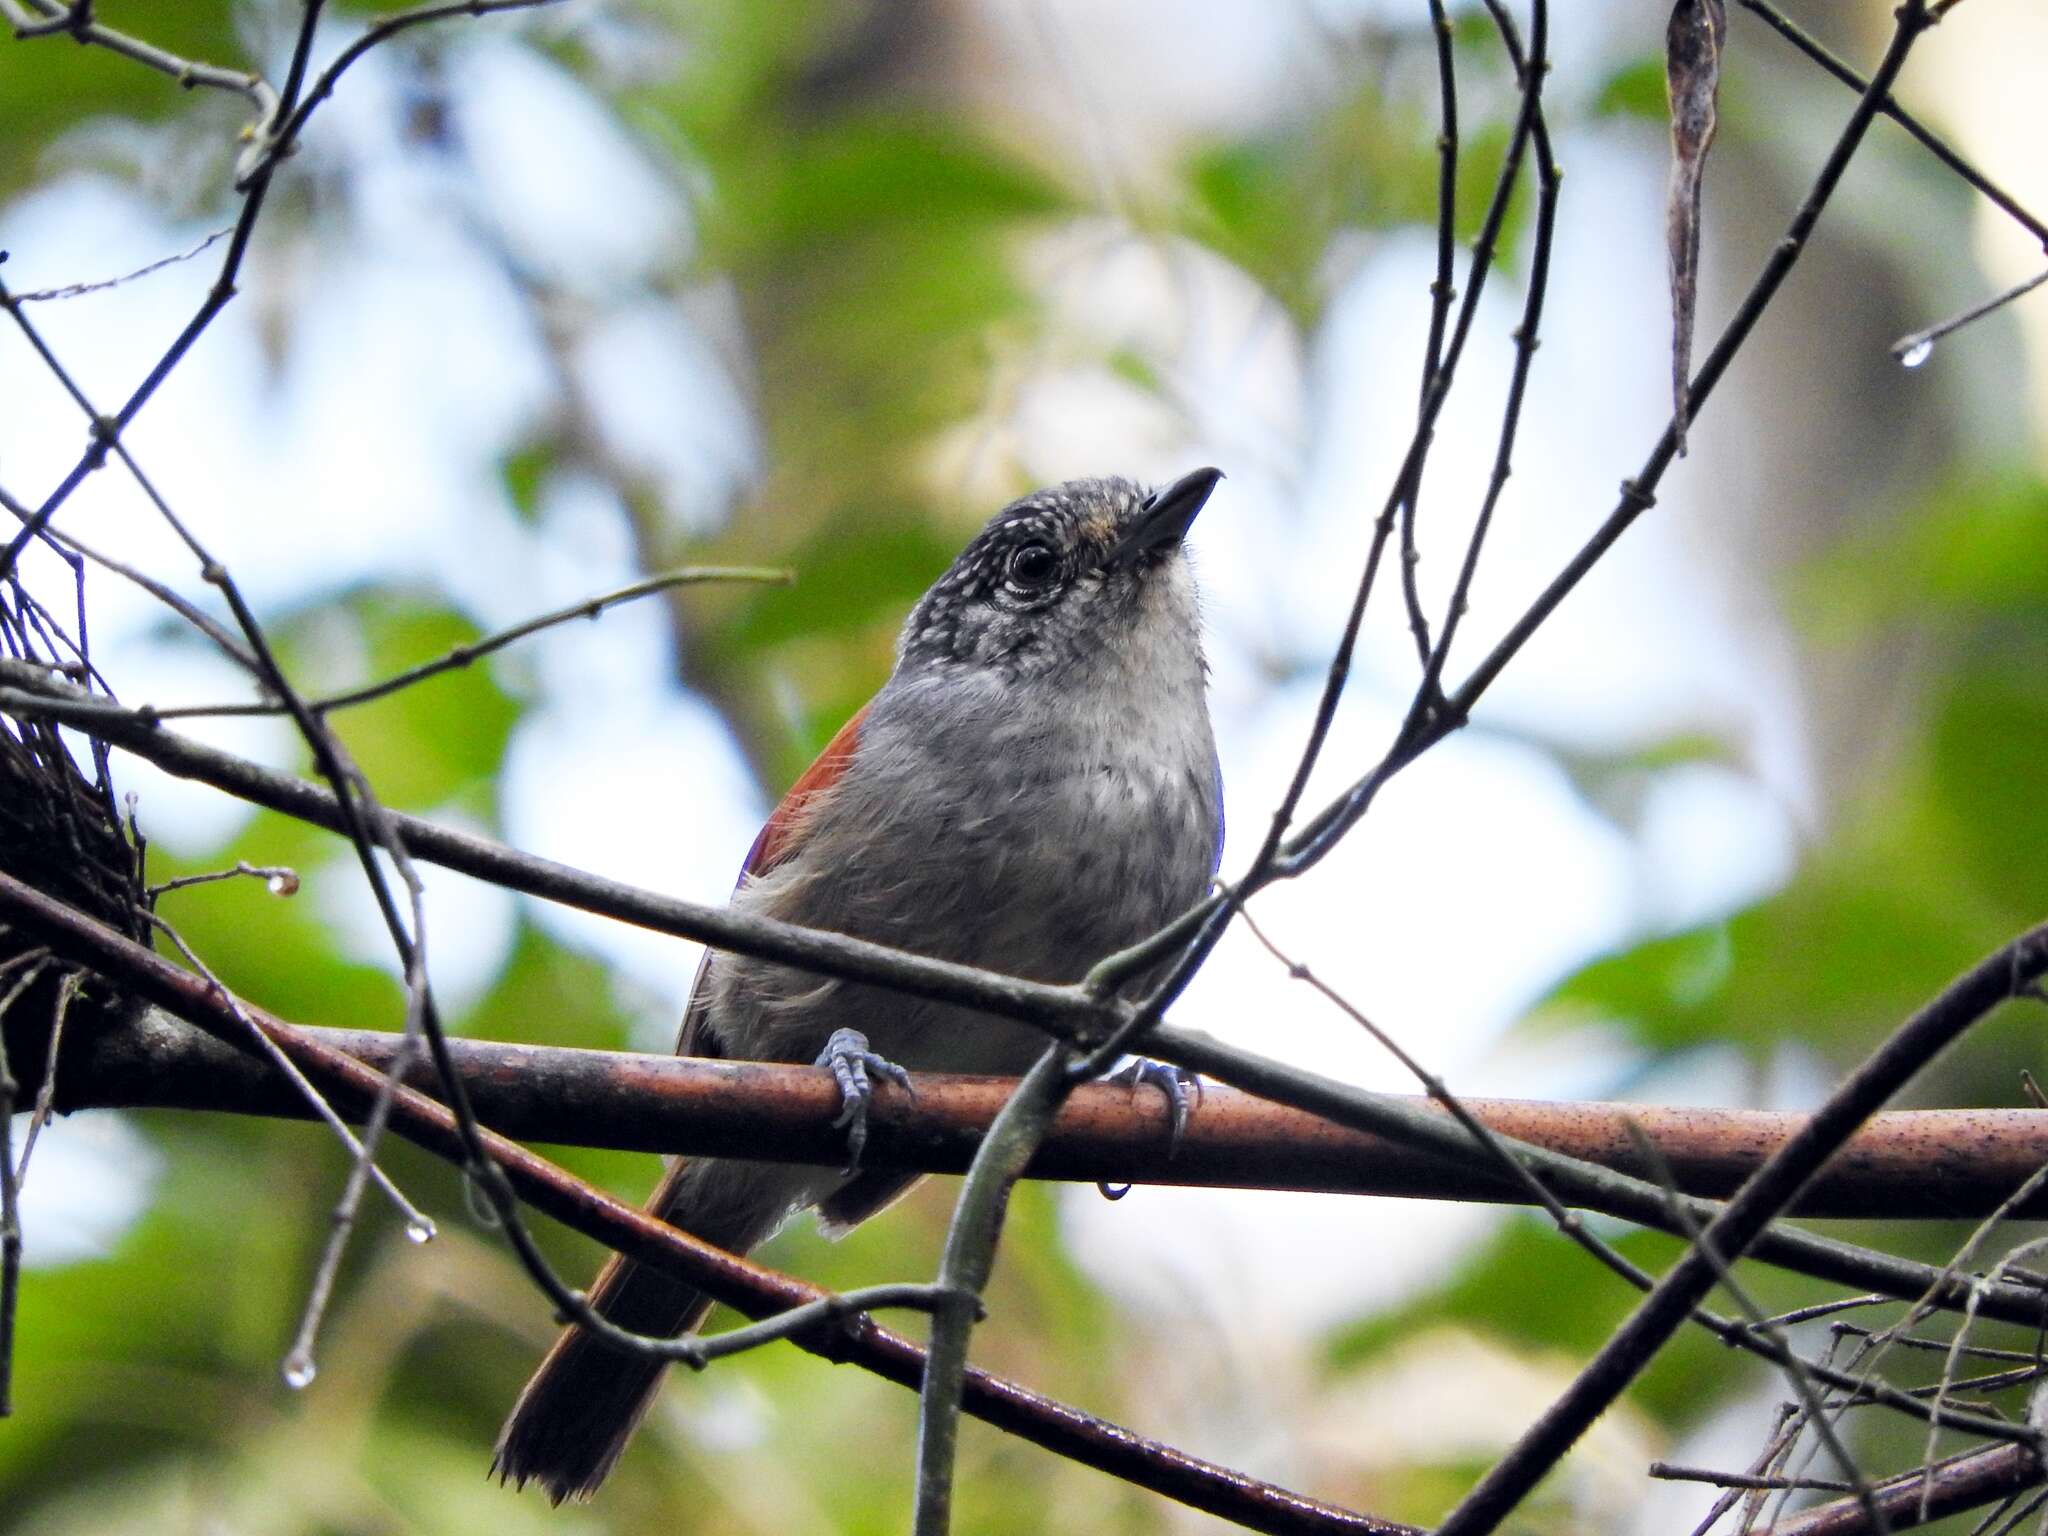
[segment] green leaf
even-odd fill
[[[160,844],[151,850],[153,881],[231,867],[240,859],[258,866],[288,866],[312,882],[293,897],[274,896],[260,879],[236,879],[171,893],[161,899],[159,910],[232,990],[287,1018],[346,1027],[398,1027],[403,994],[394,979],[379,969],[340,958],[314,889],[318,872],[345,855],[347,844],[331,833],[277,813],[262,810],[220,852],[187,860],[173,857]]]
[[[520,523],[532,526],[538,515],[540,494],[546,478],[553,470],[560,456],[559,444],[545,439],[537,439],[518,445],[499,460],[500,483]]]
[[[1945,823],[1948,843],[1963,862],[1962,874],[1986,898],[2011,910],[2016,920],[2039,915],[2048,885],[2048,795],[2042,792],[2042,771],[2048,736],[2048,647],[2037,642],[2016,647],[2005,656],[1981,653],[1980,665],[1959,675],[1936,705],[1930,744],[1937,811]]]
[[[939,118],[878,115],[759,144],[746,173],[724,179],[716,228],[722,241],[717,259],[740,264],[743,254],[771,249],[785,256],[820,249],[894,225],[929,233],[946,225],[1004,223],[1071,209],[1075,204],[1062,189],[1015,158]]]
[[[860,531],[851,537],[838,526],[824,531],[788,557],[799,578],[793,588],[762,589],[718,639],[721,646],[760,652],[801,639],[851,633],[884,620],[892,629],[957,552],[955,540],[904,508],[880,506],[861,509],[849,519]]]
[[[1802,1039],[1835,1056],[1858,1052],[1893,1027],[1983,949],[1982,905],[1939,880],[1927,878],[1898,848],[1871,845],[1803,871],[1785,891],[1717,925],[1650,940],[1591,962],[1558,986],[1529,1019],[1533,1027],[1546,1028],[1597,1020],[1617,1026],[1633,1041],[1655,1052],[1729,1044],[1766,1059],[1784,1038]]]
[[[462,798],[487,822],[495,813],[493,782],[521,707],[496,682],[489,659],[437,674],[383,698],[333,712],[329,720],[382,801],[399,809],[428,810]],[[431,594],[378,589],[325,597],[306,612],[274,628],[291,660],[291,675],[315,678],[322,693],[387,679],[482,637],[472,621]],[[333,626],[343,614],[352,621],[361,664],[338,672],[333,663],[339,647]]]
[[[1318,297],[1314,277],[1331,233],[1328,221],[1313,204],[1299,158],[1300,145],[1286,140],[1257,140],[1215,147],[1195,158],[1184,177],[1195,206],[1194,226],[1210,246],[1254,278],[1300,320],[1313,315]]]
[[[1595,94],[1591,109],[1595,117],[1634,117],[1662,125],[1667,121],[1669,112],[1663,59],[1654,55],[1647,55],[1621,66],[1608,75]]]
[[[1640,1300],[1640,1293],[1558,1232],[1547,1216],[1519,1215],[1503,1223],[1491,1240],[1464,1258],[1442,1284],[1408,1303],[1335,1332],[1326,1346],[1325,1364],[1334,1372],[1367,1370],[1388,1351],[1433,1327],[1458,1326],[1515,1350],[1555,1356],[1569,1369],[1598,1349]],[[1745,1390],[1745,1371],[1726,1348],[1699,1329],[1678,1334],[1631,1389],[1629,1399],[1667,1424],[1680,1425],[1703,1418],[1719,1400]],[[1676,1259],[1684,1247],[1678,1240],[1655,1232],[1631,1231],[1609,1240],[1626,1257],[1654,1276]],[[1771,1307],[1818,1284],[1758,1270],[1743,1277]]]
[[[2048,608],[2048,482],[2026,471],[1997,476],[1964,478],[1937,488],[1919,515],[1843,542],[1804,571],[1794,592],[1800,617],[1827,639],[1846,641],[1865,637],[1873,627],[1911,620],[1924,622],[1931,611],[1953,622],[1991,616],[2038,617]]]

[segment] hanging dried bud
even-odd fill
[[[1667,197],[1667,239],[1673,312],[1672,371],[1674,419],[1679,454],[1685,454],[1690,411],[1689,384],[1697,295],[1702,180],[1706,157],[1716,132],[1718,87],[1726,25],[1725,0],[1676,0],[1667,28],[1666,61],[1673,158]]]

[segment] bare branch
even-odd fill
[[[1952,1459],[1939,1467],[1884,1484],[1876,1491],[1875,1502],[1882,1525],[1874,1524],[1868,1512],[1852,1498],[1821,1505],[1771,1526],[1765,1536],[1872,1536],[1881,1530],[1902,1531],[2013,1496],[2042,1484],[2044,1474],[2040,1454],[2035,1448],[2013,1442]]]
[[[980,1298],[992,1272],[1011,1190],[1048,1132],[1063,1100],[1075,1089],[1072,1049],[1055,1042],[1017,1085],[991,1127],[955,1202],[936,1288],[944,1297],[934,1309],[928,1359],[920,1393],[913,1536],[947,1536],[950,1526],[958,1426],[966,1380],[968,1348],[973,1327],[983,1314]]]
[[[1666,1189],[1672,1211],[1692,1249],[1708,1264],[1716,1281],[1746,1319],[1749,1332],[1773,1341],[1782,1349],[1786,1367],[1785,1373],[1804,1417],[1848,1479],[1856,1500],[1876,1525],[1881,1523],[1871,1486],[1828,1414],[1813,1376],[1793,1352],[1781,1329],[1752,1299],[1710,1237],[1691,1216],[1671,1176],[1671,1171],[1639,1124],[1630,1121],[1631,1136],[1645,1160],[1651,1163],[1660,1183]],[[1930,1436],[1937,1431],[1930,1423]]]
[[[70,299],[116,288],[197,257],[232,232],[232,226],[226,226],[209,234],[189,249],[157,260],[113,278],[69,284],[59,287],[14,294],[14,302],[20,304]]]
[[[68,36],[75,42],[95,45],[171,77],[181,88],[213,88],[244,96],[255,108],[258,122],[266,120],[277,110],[277,95],[259,75],[187,60],[133,36],[109,28],[91,18],[91,0],[74,0],[68,7],[57,0],[27,0],[43,18],[32,22],[17,4],[6,8],[17,39]]]
[[[342,75],[364,55],[396,35],[422,25],[459,16],[477,17],[498,12],[526,9],[557,3],[557,0],[452,0],[378,18],[339,54],[312,84],[295,108],[287,107],[288,117],[243,174],[245,180],[259,172],[266,175],[276,162],[292,153],[309,117],[332,93]]]
[[[484,1123],[519,1140],[674,1154],[763,1157],[828,1165],[844,1160],[843,1136],[830,1125],[840,1106],[828,1075],[818,1068],[452,1039],[449,1051]],[[1094,1083],[1076,1089],[1028,1172],[1030,1177],[1512,1203],[1536,1198],[1510,1176],[1221,1086],[1208,1086],[1170,1157],[1165,1144],[1166,1110],[1158,1098]],[[1995,1109],[1890,1112],[1873,1117],[1792,1207],[1804,1216],[1944,1220],[1997,1209],[2048,1155],[2048,1113]],[[1795,1113],[1466,1098],[1460,1105],[1495,1136],[1629,1175],[1643,1171],[1623,1126],[1640,1123],[1689,1196],[1724,1199],[1805,1121]],[[81,1042],[67,1055],[60,1109],[159,1107],[297,1118],[313,1113],[293,1089],[161,1013]],[[1015,1080],[918,1074],[916,1099],[881,1088],[871,1109],[868,1163],[963,1173]],[[309,1035],[386,1072],[395,1065],[401,1035],[300,1026]],[[1917,1292],[1829,1301],[1772,1320],[1787,1327],[1853,1306],[1919,1298]],[[1395,1106],[1438,1116],[1422,1096],[1387,1095]],[[2048,1216],[2048,1198],[2037,1198],[2014,1212],[2030,1219]],[[433,1074],[421,1063],[402,1080],[431,1090]],[[1930,1169],[1927,1148],[1942,1147],[1941,1167]],[[2016,1300],[2033,1287],[2009,1287]]]
[[[1901,338],[1892,345],[1890,352],[1903,365],[1910,368],[1922,366],[1931,355],[1936,342],[2024,296],[2048,281],[2048,270],[2039,273],[1939,323]]]
[[[184,940],[175,927],[153,912],[143,914],[153,929],[163,934],[238,1022],[247,1038],[296,1092],[301,1109],[325,1123],[357,1162],[366,1161],[361,1143],[326,1098],[271,1039],[259,1023],[255,1013],[234,997]],[[378,1170],[375,1181],[406,1222],[426,1222],[426,1218],[392,1181]]]
[[[1802,1131],[1763,1166],[1707,1230],[1704,1239],[1729,1258],[1740,1254],[1862,1122],[1938,1053],[2022,984],[2037,980],[2048,968],[2048,927],[2034,929],[1972,968],[1898,1030],[1831,1094]],[[1660,1282],[1657,1289],[1600,1350],[1572,1386],[1446,1521],[1441,1536],[1466,1536],[1492,1528],[1627,1385],[1713,1283],[1714,1269],[1696,1245]],[[1918,30],[1926,24],[1924,6],[1909,0],[1877,80],[1889,84]],[[1867,95],[1862,114],[1866,123],[1873,102]]]
[[[84,984],[85,973],[69,969],[60,979],[52,1013],[52,1025],[43,1063],[41,1080],[36,1086],[34,1108],[24,1135],[22,1149],[14,1172],[17,1182],[25,1177],[35,1145],[52,1112],[57,1080],[57,1068],[65,1024],[70,1010]],[[4,1038],[0,1038],[0,1049],[4,1049]]]
[[[1435,273],[1429,289],[1431,303],[1418,406],[1420,424],[1427,424],[1430,402],[1442,366],[1445,331],[1455,293],[1453,260],[1455,243],[1456,189],[1459,159],[1457,98],[1453,28],[1441,0],[1429,0],[1429,19],[1437,61],[1439,108],[1438,169]],[[1418,571],[1420,560],[1416,531],[1423,467],[1418,464],[1415,476],[1402,489],[1400,516],[1402,592],[1419,661],[1426,666],[1432,648],[1428,622],[1421,600]]]
[[[1937,135],[1898,105],[1887,92],[1881,97],[1878,111],[1901,127],[1928,150],[1947,169],[1994,204],[2048,249],[2048,225],[1987,177]],[[1757,16],[1826,73],[1859,95],[1868,91],[1869,82],[1796,25],[1767,0],[1738,0],[1739,4]],[[1930,13],[1930,21],[1938,21],[1947,7],[1939,4]]]

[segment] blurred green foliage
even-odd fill
[[[902,1529],[914,1408],[909,1394],[780,1348],[723,1367],[666,1398],[595,1509],[554,1512],[482,1481],[489,1439],[550,1326],[544,1308],[444,1167],[398,1149],[392,1171],[446,1230],[415,1250],[375,1201],[347,1267],[314,1389],[289,1395],[276,1374],[343,1169],[330,1139],[309,1128],[159,1114],[132,1116],[160,1159],[146,1214],[106,1256],[28,1275],[16,1361],[17,1417],[0,1432],[0,1529],[43,1534],[122,1531],[879,1532]],[[613,484],[650,569],[690,557],[765,559],[801,570],[799,589],[691,596],[672,605],[679,678],[725,713],[767,787],[785,783],[883,676],[900,616],[958,546],[964,518],[927,473],[933,437],[976,413],[1000,350],[1039,335],[1018,252],[1032,236],[1101,213],[1073,167],[1056,166],[863,38],[857,7],[679,0],[635,17],[677,40],[676,67],[657,80],[612,71],[570,31],[499,32],[566,65],[691,194],[694,245],[656,287],[730,283],[745,325],[749,393],[770,468],[745,517],[702,537],[557,413],[496,461],[506,515],[531,527],[552,484],[593,472]],[[1835,1071],[1971,959],[2038,915],[2048,812],[2038,770],[2048,731],[2048,485],[2018,471],[1943,486],[1923,506],[1794,573],[1791,602],[1818,645],[1898,648],[1916,681],[1915,704],[1787,887],[1742,911],[1593,960],[1557,986],[1529,1027],[1598,1023],[1649,1059],[1727,1047],[1767,1065],[1794,1047]],[[1232,262],[1306,333],[1319,319],[1343,236],[1434,232],[1438,161],[1433,52],[1420,26],[1367,59],[1347,58],[1341,84],[1236,137],[1190,145],[1134,222]],[[1450,1333],[1562,1378],[1624,1315],[1630,1295],[1541,1222],[1512,1217],[1431,1287],[1334,1332],[1303,1395],[1302,1419],[1414,1341]],[[1048,1189],[1020,1190],[978,1359],[1048,1392],[1149,1429],[1164,1417],[1146,1341],[1070,1261]],[[0,47],[0,199],[95,162],[70,150],[80,129],[114,120],[147,136],[212,132],[213,155],[169,195],[226,198],[236,102],[189,96],[134,63],[58,40]],[[335,718],[350,749],[389,804],[499,827],[495,776],[527,702],[515,670],[485,662]],[[233,882],[167,898],[165,912],[236,988],[286,1016],[365,1026],[397,1016],[389,971],[353,958],[316,905]],[[446,594],[425,585],[334,592],[273,625],[293,671],[325,689],[356,684],[440,655],[478,630]],[[963,1455],[961,1530],[1179,1530],[1158,1501],[972,1426]],[[522,915],[504,965],[455,1026],[487,1037],[624,1046],[634,1008],[606,968]],[[793,1229],[764,1256],[835,1287],[931,1271],[944,1226],[942,1189],[839,1244]],[[1453,228],[1471,240],[1510,136],[1505,72],[1475,11],[1458,18],[1460,62],[1471,73]],[[1754,1372],[1688,1335],[1640,1382],[1629,1404],[1658,1434],[1679,1435],[1757,1384]],[[240,64],[260,5],[100,3],[96,15],[190,57]],[[1453,1453],[1325,1490],[1387,1515],[1433,1519],[1484,1463]],[[155,859],[156,879],[245,860],[315,870],[338,857],[327,835],[261,812],[203,857]],[[2008,1019],[1983,1050],[1928,1082],[1933,1098],[2010,1103],[2032,1040]],[[1567,762],[1583,789],[1740,754],[1708,736]],[[1582,93],[1586,117],[1662,118],[1661,74],[1637,59]],[[346,198],[307,195],[269,214],[308,241],[346,232]],[[651,1159],[573,1150],[569,1166],[626,1193],[652,1182]],[[1133,387],[1162,393],[1154,360],[1119,344],[1098,361]],[[462,47],[463,23],[394,46],[427,79],[437,47]],[[1929,1258],[1952,1252],[1956,1233],[1927,1228],[1883,1238]],[[546,1229],[541,1239],[571,1275],[589,1266],[588,1245]],[[1512,272],[1529,216],[1526,186],[1511,204],[1502,252]],[[1674,1254],[1669,1240],[1636,1233],[1619,1246],[1654,1271]],[[1759,1277],[1765,1306],[1813,1300],[1815,1288]],[[534,323],[574,302],[534,281]]]
[[[1942,485],[1904,529],[1850,541],[1799,573],[1793,602],[1825,645],[1915,650],[1915,719],[1873,763],[1860,790],[1834,809],[1839,822],[1782,891],[1719,922],[1595,960],[1559,986],[1535,1019],[1539,1024],[1599,1019],[1653,1050],[1731,1043],[1763,1059],[1793,1038],[1832,1059],[1853,1060],[1968,963],[2041,918],[2041,850],[2048,847],[2048,797],[2041,794],[2041,752],[2048,733],[2048,487],[2032,476]],[[1918,1090],[1943,1101],[1958,1085],[1936,1074]],[[1993,1097],[2017,1103],[2017,1063]]]
[[[67,136],[107,115],[144,124],[192,117],[195,102],[157,73],[101,50],[78,47],[60,36],[17,48],[8,40],[12,55],[0,68],[9,88],[0,91],[0,142],[9,148],[0,158],[0,199],[12,198],[34,184],[48,169],[44,156]],[[238,7],[232,0],[195,0],[170,6],[145,0],[102,0],[91,7],[94,19],[116,30],[140,35],[163,50],[192,61],[242,72],[251,67],[234,24]],[[231,135],[236,123],[254,118],[254,107],[243,98],[232,98],[232,105],[201,92],[199,111],[220,132]]]

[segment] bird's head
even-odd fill
[[[1014,678],[1044,676],[1079,678],[1099,668],[1171,660],[1200,669],[1199,617],[1193,580],[1182,539],[1222,475],[1206,467],[1152,492],[1120,478],[1074,480],[1033,493],[1000,510],[917,604],[903,632],[900,661],[902,669],[971,668]]]

